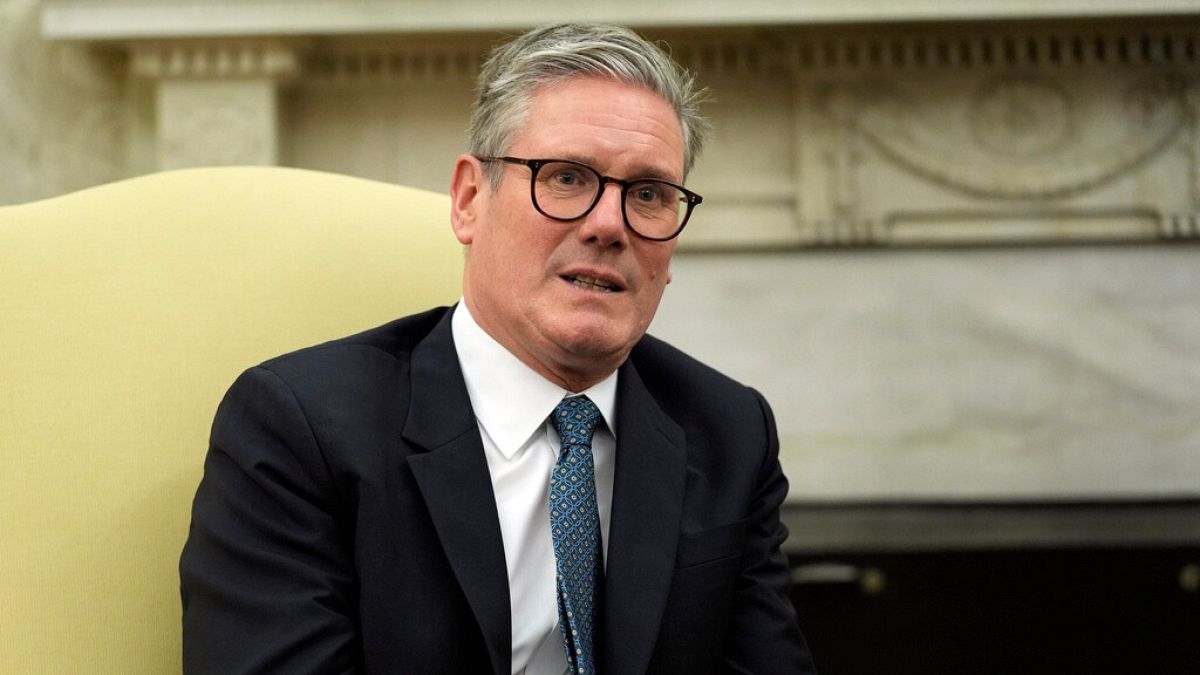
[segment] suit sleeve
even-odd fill
[[[755,396],[760,407],[766,432],[767,446],[755,494],[752,499],[747,520],[742,572],[738,582],[726,647],[726,671],[739,674],[778,673],[815,675],[816,671],[806,643],[799,630],[795,612],[787,596],[790,575],[786,557],[780,548],[787,536],[787,530],[780,520],[780,508],[789,488],[779,461],[779,446],[775,420],[767,402],[755,391]]]
[[[348,527],[339,527],[341,503],[319,447],[299,403],[285,382],[262,366],[246,372],[234,384],[219,407],[214,423],[203,476],[194,501],[190,532],[180,560],[184,672],[192,675],[250,673],[358,673],[361,649],[355,619],[356,589]]]

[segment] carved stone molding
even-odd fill
[[[307,55],[303,62],[305,84],[365,86],[381,82],[399,84],[423,81],[443,81],[466,82],[470,87],[487,52],[487,45],[469,43],[452,45],[431,43],[403,44],[348,44],[328,45]]]
[[[1093,189],[1132,169],[1180,137],[1189,121],[1182,79],[1175,75],[1165,75],[1138,82],[1117,97],[1121,109],[1108,111],[1116,117],[1112,136],[1083,133],[1076,108],[1084,103],[1068,95],[1052,78],[1021,74],[985,81],[971,97],[962,122],[970,142],[948,140],[945,131],[922,121],[921,106],[884,83],[870,82],[847,91],[830,92],[823,111],[837,119],[838,125],[863,138],[881,154],[912,173],[975,197],[997,199],[1047,199],[1069,196]],[[843,147],[853,141],[842,139]],[[838,171],[854,170],[848,165]]]
[[[1200,28],[1182,23],[1172,26],[1160,24],[1146,27],[1114,27],[1109,25],[1048,27],[988,26],[956,31],[920,30],[881,31],[877,29],[867,29],[831,36],[810,32],[801,33],[786,48],[786,58],[800,69],[887,70],[937,68],[1060,68],[1108,66],[1188,65],[1200,61]]]
[[[1200,63],[1200,27],[1108,28],[1090,31],[999,30],[971,35],[855,35],[793,42],[791,66],[798,97],[811,112],[795,131],[803,137],[794,160],[804,183],[797,200],[798,244],[959,244],[1082,241],[1199,240],[1200,201],[1196,179],[1200,163],[1197,67]]]
[[[217,78],[262,77],[282,80],[295,76],[300,70],[300,55],[296,45],[270,40],[223,40],[219,41],[195,41],[134,43],[129,46],[131,72],[135,75],[148,78]]]

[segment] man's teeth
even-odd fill
[[[594,290],[608,292],[614,291],[613,285],[605,281],[586,276],[571,276],[567,279],[574,284],[590,290]]]

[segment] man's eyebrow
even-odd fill
[[[654,179],[675,183],[681,180],[673,177],[669,171],[648,165],[638,165],[632,170],[625,173],[628,175],[613,176],[625,180]],[[607,172],[599,170],[594,157],[585,156],[577,154],[566,154],[557,158],[581,163],[593,168],[605,175],[612,175]]]
[[[641,179],[645,178],[661,180],[669,182],[679,182],[680,179],[673,177],[669,172],[661,170],[655,167],[650,167],[640,167],[627,179]]]

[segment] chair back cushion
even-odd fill
[[[295,169],[238,167],[182,170],[140,177],[36,203],[0,208],[0,615],[0,673],[164,673],[180,671],[180,609],[177,564],[217,402],[240,371],[274,355],[381,324],[404,314],[454,302],[461,292],[462,251],[449,229],[447,196],[360,179]]]

